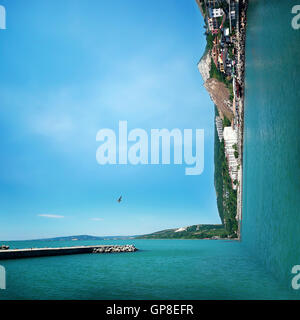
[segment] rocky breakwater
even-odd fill
[[[93,253],[115,253],[130,252],[134,252],[138,250],[134,245],[113,245],[109,246],[105,246],[97,248],[94,248]]]

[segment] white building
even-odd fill
[[[209,8],[209,13],[211,18],[216,18],[220,17],[224,15],[224,12],[222,8]]]
[[[223,139],[223,123],[222,119],[218,116],[217,115],[215,120],[216,124],[216,127],[218,135],[218,136],[220,143]]]
[[[236,150],[232,147],[237,144],[238,140],[237,132],[231,127],[225,127],[223,132],[225,149],[225,155],[227,159],[229,169],[229,173],[232,181],[233,182],[238,179],[238,162],[236,158],[235,157],[234,153]],[[234,189],[238,188],[237,187],[234,183],[232,184],[233,188]]]

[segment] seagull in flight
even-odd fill
[[[122,200],[122,196],[120,196],[120,197],[117,201],[119,204]]]

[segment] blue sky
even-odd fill
[[[205,48],[203,21],[195,1],[169,0],[121,0],[112,1],[96,0],[11,0],[2,2],[7,12],[7,30],[0,32],[1,71],[0,76],[0,141],[1,145],[0,188],[0,240],[12,240],[80,234],[107,235],[129,235],[149,233],[163,229],[202,223],[220,223],[217,211],[213,179],[214,109],[197,68],[197,63]],[[199,176],[185,176],[184,171],[185,165],[134,166],[130,165],[100,166],[96,161],[96,151],[100,144],[96,140],[96,133],[103,128],[117,129],[119,120],[127,120],[129,129],[142,128],[148,131],[153,128],[205,129],[205,171]],[[115,201],[122,193],[124,201],[120,204]]]

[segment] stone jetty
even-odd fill
[[[0,250],[0,260],[15,259],[26,258],[41,257],[50,256],[69,255],[73,254],[96,253],[117,253],[134,252],[138,250],[134,245],[98,245],[96,246],[77,246],[71,247],[49,248],[34,248],[18,249]]]
[[[133,245],[113,245],[111,246],[105,246],[98,248],[94,248],[93,253],[114,253],[129,252],[133,252],[137,251],[137,248]]]

